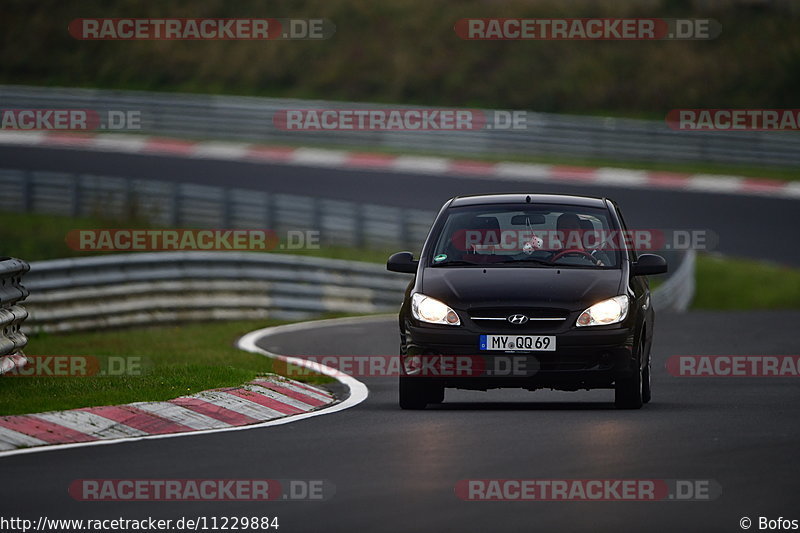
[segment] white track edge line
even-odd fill
[[[385,319],[387,315],[317,320],[263,328],[247,333],[238,340],[235,346],[244,351],[260,354],[275,359],[284,360],[295,365],[309,367],[318,372],[332,377],[351,389],[348,398],[343,401],[334,403],[328,407],[321,407],[316,410],[249,425],[177,433],[92,441],[88,442],[57,444],[17,449],[0,452],[0,458],[17,455],[122,443],[146,440],[196,436],[226,432],[250,430],[286,424],[305,419],[337,412],[353,407],[367,399],[369,392],[365,384],[348,375],[344,375],[335,369],[299,358],[282,356],[260,348],[256,345],[257,341],[271,335],[349,323]]]

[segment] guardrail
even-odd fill
[[[672,272],[667,279],[652,292],[652,305],[656,311],[672,311],[683,312],[687,310],[693,299],[695,291],[695,271],[696,253],[693,249],[679,254],[661,254],[666,256]]]
[[[32,293],[28,305],[32,318],[27,325],[35,330],[63,331],[198,320],[274,318],[288,320],[299,320],[330,313],[373,313],[397,309],[410,277],[387,272],[383,265],[342,260],[274,254],[237,252],[163,252],[127,254],[34,262],[26,283]]]
[[[23,212],[38,212],[76,217],[97,215],[117,218],[122,214],[145,220],[156,226],[178,228],[270,229],[279,234],[290,231],[319,231],[319,245],[381,249],[407,248],[416,250],[425,239],[436,212],[297,195],[268,193],[263,191],[151,180],[52,172],[0,169],[0,210]]]
[[[23,353],[28,340],[26,335],[21,331],[21,325],[28,316],[28,312],[18,303],[27,297],[29,293],[28,289],[21,284],[21,278],[31,268],[27,263],[19,259],[4,257],[0,259],[0,374],[4,374],[14,368],[23,366],[27,361]]]
[[[275,318],[289,320],[302,320],[330,313],[350,313],[361,314],[397,311],[411,276],[387,272],[384,265],[342,260],[274,254],[233,252],[163,252],[153,253],[123,254],[34,262],[25,282],[32,294],[27,304],[32,317],[25,325],[35,330],[52,332],[198,320]],[[691,298],[693,261],[683,260],[673,276],[653,294],[656,309],[684,311]]]
[[[141,132],[197,138],[218,138],[298,144],[338,145],[356,148],[377,147],[399,150],[430,151],[486,155],[515,154],[550,156],[556,154],[578,158],[653,161],[696,161],[777,166],[800,166],[800,137],[776,132],[691,132],[670,130],[664,121],[653,121],[526,112],[524,129],[482,129],[466,131],[395,131],[365,132],[345,131],[311,132],[286,131],[274,126],[273,119],[276,113],[290,109],[402,109],[410,107],[338,102],[246,97],[65,88],[54,88],[0,85],[0,102],[7,108],[91,109],[102,114],[108,111],[138,111],[141,115]],[[491,117],[497,111],[486,111]]]

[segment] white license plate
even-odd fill
[[[487,351],[556,351],[556,336],[521,335],[480,335],[480,350]]]

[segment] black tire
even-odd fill
[[[631,377],[617,379],[615,386],[615,406],[620,409],[640,409],[644,402],[644,378],[640,363],[640,358],[644,355],[642,348],[644,344],[643,339],[640,343],[635,363],[635,369]]]
[[[429,396],[427,388],[423,378],[405,377],[399,377],[399,404],[401,409],[412,410],[419,410],[424,409],[427,405]]]
[[[436,382],[433,382],[428,385],[427,390],[428,404],[440,404],[444,402],[445,390],[444,386],[440,383]]]

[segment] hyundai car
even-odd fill
[[[388,259],[387,270],[412,274],[399,314],[401,373],[399,381],[399,404],[402,409],[419,409],[444,401],[445,388],[484,390],[497,388],[550,389],[568,391],[613,388],[616,407],[636,410],[651,399],[650,366],[654,327],[654,313],[647,276],[667,272],[667,262],[657,254],[637,253],[634,232],[628,230],[618,204],[607,198],[544,194],[491,194],[451,198],[439,211],[417,260],[410,252],[397,252]]]

